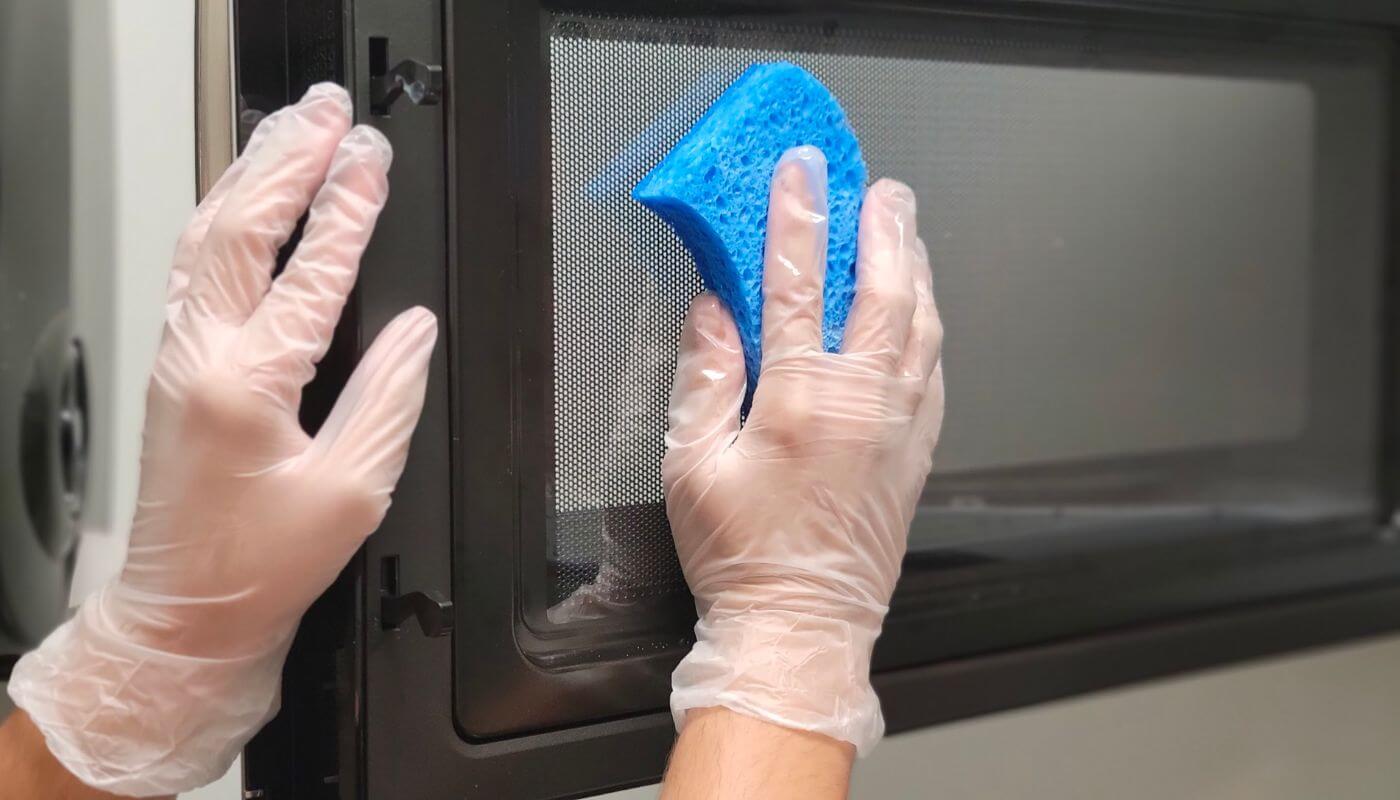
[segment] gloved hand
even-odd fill
[[[931,462],[943,412],[941,333],[926,252],[915,231],[915,197],[903,184],[880,180],[865,195],[859,226],[856,294],[840,353],[823,352],[821,330],[827,227],[826,160],[812,147],[786,153],[775,171],[770,198],[764,268],[761,371],[750,413],[740,428],[746,369],[733,319],[712,295],[694,301],[683,332],[671,404],[663,472],[668,512],[680,559],[699,611],[696,645],[673,674],[672,708],[679,728],[688,709],[720,706],[791,728],[823,733],[867,751],[883,734],[883,717],[869,681],[870,657],[902,563],[910,523]]]
[[[149,386],[138,502],[124,571],[15,668],[8,691],[43,733],[51,751],[77,778],[94,787],[123,795],[148,796],[186,791],[220,777],[246,742],[278,709],[281,667],[300,616],[383,519],[421,409],[437,321],[423,308],[406,311],[388,325],[367,352],[317,436],[309,437],[297,423],[301,392],[324,354],[386,194],[391,148],[381,134],[365,126],[351,129],[349,96],[338,86],[323,83],[261,124],[242,156],[207,195],[177,246],[167,301],[167,322]],[[271,280],[275,257],[309,203],[311,212],[299,246],[279,278]]]

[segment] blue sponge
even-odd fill
[[[842,109],[828,90],[808,72],[788,62],[752,65],[720,97],[660,163],[634,187],[633,197],[669,222],[694,257],[705,285],[717,294],[733,313],[743,345],[750,395],[756,383],[761,362],[762,276],[767,205],[772,174],[781,155],[793,146],[813,145],[821,149],[828,162],[829,245],[824,298],[824,345],[828,351],[838,350],[854,291],[858,215],[867,175],[859,146]]]

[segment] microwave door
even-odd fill
[[[672,546],[659,474],[676,341],[686,305],[702,287],[690,255],[666,225],[628,197],[631,188],[751,63],[786,59],[809,69],[842,101],[873,175],[898,177],[914,187],[946,332],[947,418],[874,664],[891,730],[906,730],[1114,685],[1390,628],[1400,568],[1388,522],[1397,487],[1389,439],[1394,359],[1389,245],[1391,28],[1400,20],[1305,18],[1269,9],[1230,19],[1170,3],[1150,14],[1123,4],[1022,3],[1014,15],[940,4],[640,3],[571,0],[402,4],[375,0],[316,3],[305,15],[249,0],[236,5],[237,103],[265,114],[319,79],[350,85],[359,121],[382,129],[396,149],[391,192],[335,345],[306,396],[314,411],[396,309],[422,303],[445,319],[421,425],[386,522],[304,623],[287,670],[287,710],[248,750],[249,786],[271,797],[447,796],[442,787],[472,786],[501,796],[570,797],[656,780],[675,732],[667,707],[671,671],[690,645],[695,612]],[[432,76],[440,68],[441,92],[385,92],[388,76]],[[291,742],[309,742],[309,764],[293,763]]]

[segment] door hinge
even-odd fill
[[[435,105],[441,102],[444,88],[443,68],[439,65],[426,63],[416,59],[401,60],[392,67],[388,67],[388,37],[369,37],[369,77],[370,111],[373,116],[388,117],[393,104],[403,95],[416,105]]]
[[[434,639],[452,633],[454,604],[435,591],[399,592],[399,561],[397,556],[388,556],[383,559],[381,564],[380,617],[382,629],[396,630],[410,617],[416,617],[424,635]]]

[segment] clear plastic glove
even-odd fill
[[[378,131],[350,125],[350,99],[341,88],[323,83],[260,125],[247,148],[200,205],[178,245],[167,300],[167,322],[148,390],[138,504],[124,571],[15,668],[8,691],[42,731],[51,751],[75,776],[91,786],[124,795],[151,796],[190,790],[222,775],[245,743],[278,709],[281,667],[299,619],[384,517],[421,409],[437,321],[422,308],[407,310],[385,328],[361,362],[317,436],[309,437],[297,423],[301,392],[324,354],[386,194],[391,147]],[[281,276],[271,279],[277,252],[309,205],[311,212],[300,243]]]
[[[840,353],[823,352],[821,330],[827,227],[825,158],[812,147],[786,153],[775,171],[769,207],[764,272],[762,366],[751,410],[741,429],[740,410],[745,388],[744,362],[733,319],[713,295],[695,300],[682,334],[663,469],[668,511],[679,556],[699,612],[697,643],[673,675],[672,708],[679,728],[688,709],[720,706],[791,728],[813,731],[852,743],[864,754],[883,735],[883,717],[869,680],[870,658],[900,569],[910,523],[931,462],[943,414],[941,335],[926,252],[915,231],[915,199],[907,186],[891,181],[879,181],[867,192],[860,217],[856,295]]]

